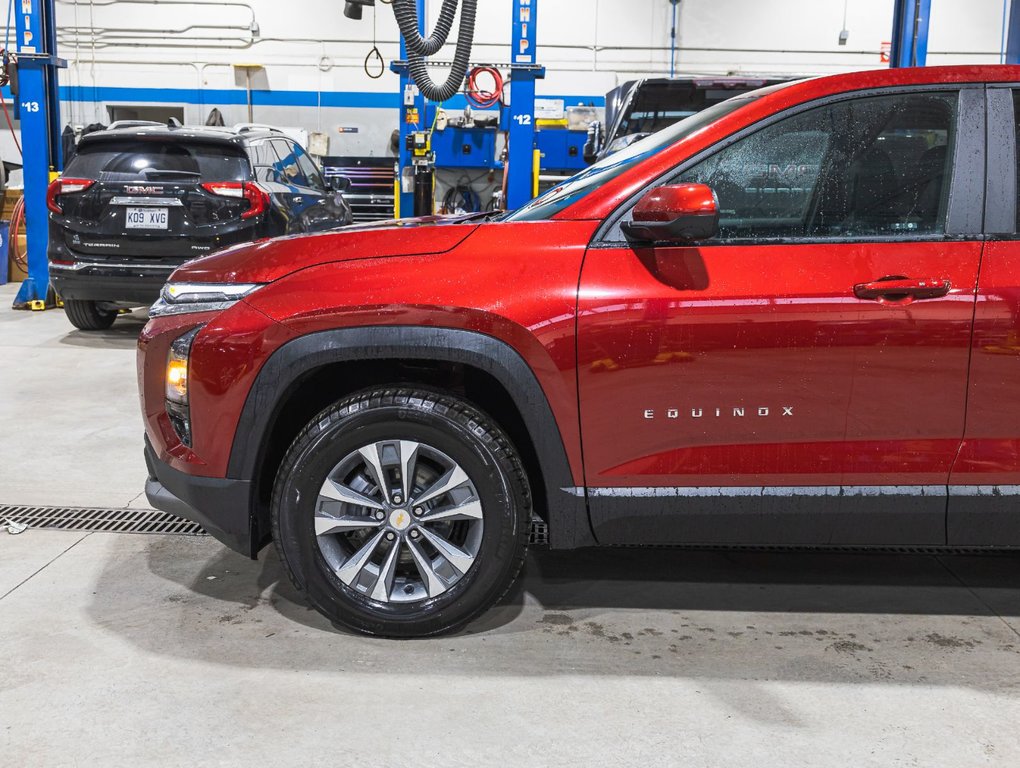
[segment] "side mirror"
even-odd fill
[[[326,176],[326,185],[330,190],[343,193],[348,193],[351,187],[351,182],[349,178],[345,176],[336,175]]]
[[[629,240],[648,242],[672,242],[687,243],[709,239],[717,233],[719,215],[718,202],[714,191],[705,184],[683,184],[657,187],[647,192],[632,209],[632,220],[623,222],[620,228]]]

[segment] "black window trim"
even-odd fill
[[[984,229],[989,240],[1018,240],[1017,221],[1017,161],[1017,141],[1014,105],[1014,92],[1020,92],[1020,83],[994,83],[987,87],[987,166],[985,192]]]
[[[748,238],[703,241],[695,245],[700,248],[746,245],[799,245],[845,243],[914,242],[950,242],[982,240],[983,236],[986,167],[985,150],[985,99],[986,85],[982,83],[941,83],[866,89],[836,94],[802,103],[757,121],[713,144],[656,178],[618,206],[603,222],[593,235],[589,248],[615,248],[631,245],[620,233],[619,224],[648,190],[660,185],[717,152],[742,139],[777,122],[809,110],[854,99],[916,93],[957,91],[959,96],[957,115],[956,138],[946,223],[946,233],[921,235],[872,235],[817,237]],[[967,184],[975,188],[965,194],[960,193]]]

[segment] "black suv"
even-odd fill
[[[52,285],[63,301],[68,320],[80,330],[108,329],[120,308],[153,304],[169,274],[183,262],[230,245],[286,234],[326,230],[351,223],[351,210],[341,195],[348,181],[336,178],[328,186],[315,162],[297,143],[280,132],[267,129],[241,130],[150,125],[100,131],[84,136],[62,176],[49,186],[47,200],[50,213],[49,261]]]

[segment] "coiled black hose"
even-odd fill
[[[461,0],[461,13],[456,46],[449,76],[442,85],[437,85],[431,78],[422,53],[415,52],[412,42],[421,41],[418,47],[422,50],[430,50],[433,39],[440,40],[439,33],[442,32],[440,46],[445,42],[449,32],[457,0],[444,0],[436,32],[424,41],[417,31],[417,16],[413,0],[393,0],[393,9],[406,44],[408,57],[408,66],[412,80],[427,100],[441,103],[451,98],[461,89],[468,69],[475,25],[477,0]],[[442,27],[448,8],[451,8],[446,26]],[[411,35],[406,30],[409,19]]]
[[[435,29],[428,38],[422,38],[418,30],[418,23],[415,0],[394,0],[392,4],[394,13],[408,52],[424,56],[432,55],[439,51],[446,42],[451,30],[459,0],[444,0]]]

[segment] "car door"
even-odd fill
[[[988,150],[985,223],[986,241],[981,266],[972,347],[965,438],[950,478],[947,543],[958,546],[1020,546],[1020,514],[1017,510],[1020,493],[1020,348],[1020,213],[1017,202],[1020,149],[1020,85],[998,84],[987,87]]]
[[[585,472],[593,530],[601,543],[943,544],[947,478],[963,435],[970,336],[979,259],[984,166],[983,88],[967,87],[857,93],[808,105],[772,117],[685,162],[657,183],[703,183],[713,187],[722,213],[717,237],[694,246],[629,244],[619,228],[637,197],[606,222],[585,255],[578,301],[578,379]],[[925,299],[903,293],[933,286]]]

